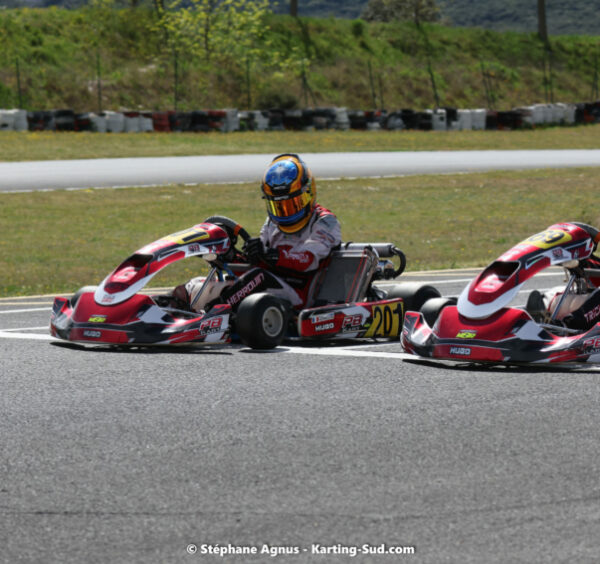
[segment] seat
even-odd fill
[[[324,263],[318,274],[314,278],[308,291],[307,307],[311,307],[337,303],[347,303],[359,301],[364,299],[378,264],[379,259],[378,254],[368,247],[360,249],[342,250],[333,251],[329,257],[328,262]]]

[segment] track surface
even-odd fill
[[[257,182],[261,177],[266,165],[274,155],[250,155],[99,159],[57,161],[0,163],[0,192],[97,187],[156,185],[174,183]],[[600,162],[600,150],[506,150],[500,151],[380,152],[361,153],[304,153],[303,156],[317,178],[348,177],[373,177],[418,174],[472,172],[476,171],[598,166]]]
[[[115,351],[74,349],[51,343],[47,334],[50,298],[0,299],[0,366],[2,393],[0,492],[0,562],[121,563],[230,562],[511,562],[598,562],[600,551],[600,502],[598,432],[600,425],[598,372],[592,370],[577,373],[506,369],[451,368],[407,363],[398,343],[313,348],[293,346],[263,354],[236,347],[209,350]],[[300,555],[219,558],[186,552],[189,543],[263,547],[263,543],[298,548]],[[354,547],[368,543],[417,547],[414,556],[328,556],[311,554],[312,545]],[[473,273],[465,271],[427,275],[445,295],[456,295]],[[542,282],[549,288],[560,280],[549,277]]]

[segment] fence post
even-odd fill
[[[22,96],[21,84],[20,75],[20,68],[18,55],[16,58],[15,56],[16,75],[17,83],[18,101],[18,105],[19,109],[23,109]]]

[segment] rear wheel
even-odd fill
[[[442,297],[440,293],[434,286],[413,282],[408,282],[392,285],[386,292],[386,299],[399,298],[403,298],[404,304],[404,311],[418,311],[429,299]]]
[[[254,349],[273,349],[283,341],[289,318],[289,307],[286,301],[266,293],[258,293],[246,297],[239,305],[236,316],[236,330],[244,344]]]
[[[82,294],[90,292],[95,292],[97,288],[97,286],[89,285],[91,286],[85,286],[76,291],[74,295],[71,298],[70,303],[71,301],[71,306],[74,307],[81,296]]]
[[[422,314],[424,319],[431,328],[444,308],[451,305],[456,305],[457,301],[457,298],[451,297],[438,297],[427,300],[420,309],[420,313]]]

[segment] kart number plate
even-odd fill
[[[395,337],[399,336],[403,312],[403,302],[398,302],[392,304],[374,305],[372,309],[372,322],[364,337]]]

